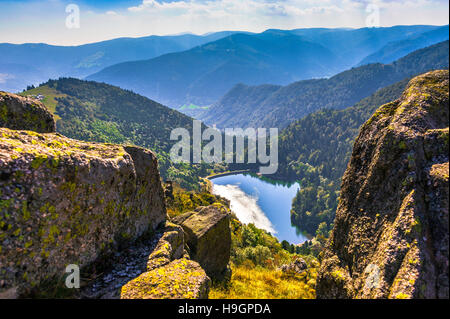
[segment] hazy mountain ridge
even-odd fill
[[[166,53],[182,51],[236,33],[231,31],[224,31],[201,36],[189,34],[174,36],[152,36],[137,38],[121,38],[76,46],[58,46],[39,43],[14,44],[6,43],[0,43],[0,74],[4,74],[5,79],[0,78],[0,88],[6,91],[20,91],[28,85],[41,83],[46,81],[50,78],[57,78],[66,76],[75,77],[85,77],[106,67],[120,62],[152,58]],[[16,65],[21,65],[25,70],[18,70]]]
[[[345,28],[331,29],[326,28],[296,29],[289,32],[301,36],[309,41],[321,44],[328,48],[339,57],[343,58],[344,64],[341,65],[341,71],[355,66],[367,56],[376,52],[389,43],[408,39],[439,28],[438,26],[421,25],[405,26],[400,25],[391,27],[368,28],[352,29]],[[378,63],[383,61],[374,61]],[[412,50],[404,54],[412,52]]]
[[[323,46],[306,41],[297,36],[280,32],[265,32],[257,35],[237,34],[182,52],[164,55],[150,60],[129,62],[112,66],[88,77],[87,79],[109,83],[135,91],[170,106],[177,107],[187,103],[191,103],[202,106],[212,104],[237,83],[257,84],[272,83],[286,84],[296,80],[333,74],[335,56]]]
[[[280,55],[278,59],[287,59],[291,63],[286,67],[274,67],[269,77],[267,71],[275,61],[273,56],[257,55],[253,57],[236,55],[229,61],[217,60],[200,78],[194,75],[201,63],[184,72],[178,64],[179,73],[170,61],[160,60],[163,74],[174,72],[168,82],[163,81],[148,89],[148,84],[136,82],[129,86],[129,81],[122,82],[113,78],[122,74],[112,74],[112,78],[107,77],[103,80],[108,83],[131,89],[170,106],[179,106],[189,104],[204,106],[214,103],[234,85],[240,82],[250,85],[269,83],[284,85],[297,80],[329,76],[353,66],[368,56],[375,53],[389,43],[420,37],[440,28],[436,26],[398,26],[386,28],[340,29],[319,29],[271,30],[258,34],[247,32],[224,31],[202,35],[187,34],[170,36],[151,36],[139,38],[122,38],[76,46],[60,46],[32,43],[18,45],[6,43],[0,44],[0,88],[7,91],[20,91],[28,85],[42,83],[50,78],[69,77],[84,78],[111,66],[130,61],[143,63],[142,60],[155,58],[170,53],[181,53],[192,48],[224,38],[237,33],[251,35],[257,38],[266,35],[277,35],[291,40],[261,48],[257,51],[271,51],[273,47],[284,47],[289,52],[288,47],[298,41],[309,44],[294,56]],[[308,58],[311,42],[315,48],[318,57]],[[181,95],[178,90],[169,90],[180,80]],[[408,54],[414,47],[407,47],[400,52]],[[131,62],[130,71],[139,73],[140,67],[134,69]],[[320,58],[320,53],[328,50],[327,56]],[[190,56],[184,63],[193,64]],[[159,82],[151,77],[145,81]],[[215,82],[230,82],[221,86]],[[184,78],[176,80],[180,75]],[[186,56],[182,54],[177,59]],[[300,65],[296,60],[301,60]],[[225,92],[221,87],[226,87]],[[232,45],[228,49],[233,50]]]
[[[448,46],[450,42],[446,41],[414,52],[391,64],[370,64],[348,70],[328,79],[306,80],[293,83],[282,87],[267,95],[266,99],[255,105],[251,103],[246,104],[251,98],[247,97],[243,102],[233,96],[238,91],[240,96],[251,95],[252,91],[259,92],[265,88],[256,90],[252,87],[247,87],[247,94],[241,91],[233,89],[207,111],[201,115],[201,119],[210,125],[216,124],[218,128],[233,127],[286,127],[289,123],[317,110],[325,108],[341,109],[352,105],[383,87],[387,86],[408,77],[422,73],[430,70],[448,67]]]
[[[413,51],[444,41],[449,39],[449,26],[447,25],[418,35],[406,40],[391,42],[386,45],[380,50],[368,56],[359,63],[361,65],[378,62],[383,63],[390,63]]]
[[[236,34],[185,52],[179,52],[149,60],[124,63],[107,68],[96,74],[92,75],[87,79],[109,83],[135,91],[172,107],[177,107],[187,104],[206,106],[215,102],[237,83],[249,85],[269,84],[284,85],[295,81],[314,78],[329,77],[353,66],[369,55],[379,50],[389,42],[404,40],[440,28],[436,26],[397,26],[388,28],[332,29],[268,30],[262,33],[248,35]]]

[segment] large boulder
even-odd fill
[[[60,279],[65,273],[66,264],[76,264],[82,268],[117,250],[122,244],[126,245],[166,220],[165,202],[155,155],[150,151],[136,147],[124,147],[117,145],[82,142],[64,137],[58,134],[41,134],[29,131],[17,131],[0,127],[0,293],[22,295],[47,280]]]
[[[184,248],[184,233],[181,227],[170,222],[166,222],[163,232],[155,248],[148,258],[146,269],[141,275],[122,286],[120,292],[120,299],[207,299],[209,292],[211,281],[203,269],[197,262],[190,260]]]
[[[287,274],[300,274],[307,270],[308,266],[306,262],[301,258],[294,260],[293,262],[289,264],[285,264],[280,267],[282,272],[286,273]]]
[[[50,133],[55,132],[55,121],[52,115],[42,103],[37,100],[25,97],[22,97],[15,94],[0,91],[0,127],[4,127],[16,130],[29,130],[41,133]]]
[[[173,218],[172,222],[182,226],[185,233],[185,241],[189,249],[189,254],[192,259],[198,262],[210,277],[219,279],[226,274],[230,256],[231,246],[230,213],[225,207],[221,206],[212,205],[205,207],[198,207],[195,211],[186,213]]]
[[[316,288],[317,298],[449,298],[449,221],[448,217],[449,197],[448,185],[449,175],[449,70],[426,73],[411,80],[407,88],[400,99],[381,107],[362,127],[354,146],[351,159],[343,179],[339,204],[331,237],[324,252]]]
[[[210,280],[204,271],[197,262],[184,258],[173,261],[163,266],[144,273],[128,283],[121,288],[121,299],[204,299],[208,298],[210,284]]]

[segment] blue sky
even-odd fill
[[[382,26],[424,24],[443,25],[448,23],[449,5],[447,0],[100,0],[96,1],[80,0],[0,0],[0,42],[20,43],[31,42],[40,42],[64,45],[75,45],[126,36],[131,37],[174,34],[189,32],[199,34],[224,30],[236,30],[260,32],[270,28],[289,29],[315,27],[350,27],[357,28],[375,25]],[[68,28],[66,22],[68,15],[65,8],[71,3],[77,5],[80,10],[79,28]]]

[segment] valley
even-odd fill
[[[388,27],[267,29],[262,32],[219,31],[201,35],[189,34],[118,39],[69,47],[41,44],[0,44],[0,298],[157,299],[385,299],[448,298],[448,209],[449,25],[410,25]],[[75,265],[82,275],[76,291],[67,286],[67,265]],[[258,129],[258,136],[232,136],[228,128]],[[268,165],[277,169],[266,174],[260,168]],[[184,149],[173,152],[177,141]],[[272,128],[269,139],[262,133]],[[181,143],[188,134],[188,143]]]
[[[302,112],[292,118],[300,118],[281,130],[278,171],[270,178],[291,183],[298,183],[299,189],[292,198],[283,200],[290,208],[284,209],[289,212],[283,222],[293,225],[287,227],[314,237],[319,228],[326,232],[331,231],[338,202],[341,179],[351,154],[351,149],[360,127],[379,106],[400,97],[412,75],[430,69],[448,67],[448,41],[440,43],[414,52],[394,63],[386,66],[375,64],[352,69],[327,80],[308,80],[292,84],[286,87],[265,85],[256,87],[240,86],[241,93],[226,95],[221,101],[234,101],[237,109],[229,108],[227,102],[222,102],[232,121],[225,124],[236,125],[261,125],[256,113],[236,116],[236,112],[248,112],[253,109],[244,103],[257,106],[262,115],[264,104],[274,100],[270,95],[284,97],[289,96],[288,89],[303,94],[290,101]],[[173,163],[169,157],[170,142],[168,143],[170,130],[178,126],[192,130],[192,118],[129,91],[105,84],[67,78],[49,82],[21,94],[25,96],[42,94],[43,102],[55,116],[57,131],[67,136],[83,140],[112,143],[129,143],[150,148],[157,153],[162,179],[172,181],[189,190],[200,190],[203,184],[202,178],[217,173],[244,170],[256,171],[256,166],[247,164],[199,164],[189,165]],[[340,92],[353,94],[348,103],[361,98],[353,107],[341,109],[323,93],[330,89],[330,96]],[[205,117],[210,113],[214,119],[221,119],[218,105],[207,109],[201,108],[200,116]],[[320,109],[304,107],[303,102],[309,95],[320,99],[316,103]],[[285,124],[294,110],[290,107],[290,113],[283,112],[280,118]],[[377,86],[383,86],[397,79],[403,80],[376,90]],[[294,243],[298,235],[289,235],[289,243]],[[362,89],[361,78],[369,80],[364,84],[368,89]],[[300,89],[313,85],[310,92]],[[336,99],[344,106],[343,99],[339,95]],[[198,110],[198,106],[192,105],[187,109]],[[129,108],[119,103],[124,99]],[[151,107],[153,113],[144,110]],[[251,118],[253,122],[241,122]],[[161,123],[154,122],[159,118]],[[270,97],[264,98],[268,92]],[[344,84],[346,88],[338,86]]]
[[[255,86],[237,85],[226,94],[206,112],[201,114],[201,120],[210,125],[215,125],[220,128],[233,127],[276,127],[283,129],[294,121],[300,119],[309,114],[322,109],[341,109],[351,106],[382,88],[412,76],[420,74],[429,70],[443,68],[448,66],[448,40],[435,45],[415,51],[390,64],[373,63],[347,70],[329,78],[315,79],[295,82],[285,86]]]

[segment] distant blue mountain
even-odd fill
[[[0,89],[10,91],[20,91],[30,84],[38,84],[51,78],[74,77],[106,82],[126,88],[173,107],[192,104],[202,106],[212,105],[238,82],[248,85],[270,84],[283,85],[299,80],[332,76],[362,62],[384,62],[397,59],[417,49],[439,41],[448,34],[448,26],[398,26],[386,28],[338,29],[321,28],[286,30],[268,30],[260,34],[226,31],[199,36],[190,34],[171,36],[152,36],[140,38],[122,38],[78,46],[55,46],[44,44],[0,44]]]
[[[416,37],[426,32],[432,31],[441,28],[438,26],[415,25],[411,26],[400,26],[373,28],[347,29],[327,29],[323,28],[307,29],[296,29],[289,32],[301,36],[306,40],[323,45],[339,57],[344,63],[341,67],[341,71],[357,65],[361,60],[371,54],[375,53],[389,43],[399,41]],[[383,62],[381,61],[371,61],[374,62]],[[402,56],[413,51],[412,50]]]
[[[332,74],[336,71],[334,66],[338,63],[334,54],[321,45],[306,41],[300,37],[284,32],[269,31],[256,35],[236,34],[186,51],[164,55],[150,60],[121,63],[107,68],[87,78],[91,80],[108,83],[132,90],[169,106],[176,107],[184,104],[207,105],[213,103],[237,83],[241,82],[255,85],[267,83],[274,83],[285,84],[298,80],[319,76],[326,76]]]
[[[214,103],[236,84],[257,85],[266,84],[283,85],[305,79],[330,77],[355,65],[367,56],[381,49],[390,42],[411,39],[440,28],[436,26],[422,26],[400,26],[385,28],[269,30],[259,34],[235,34],[183,52],[178,52],[147,60],[123,63],[109,67],[88,77],[89,80],[101,81],[129,89],[172,107],[192,104],[202,106],[210,105]]]
[[[390,63],[416,50],[441,42],[449,39],[449,25],[417,35],[405,40],[397,41],[389,43],[379,50],[363,59],[358,65],[361,65],[378,62],[383,63]]]
[[[64,76],[79,77],[85,77],[113,64],[128,61],[153,58],[167,53],[183,51],[230,35],[236,32],[223,31],[202,36],[189,34],[173,36],[152,36],[137,38],[122,38],[77,46],[56,46],[44,44],[0,44],[0,89],[13,92],[20,91],[30,84],[37,84],[46,81],[50,78],[56,78]]]

